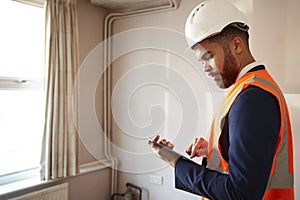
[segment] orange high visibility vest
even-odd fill
[[[222,157],[220,148],[219,139],[222,129],[221,121],[226,116],[237,96],[245,89],[249,86],[255,86],[259,87],[275,96],[279,103],[281,119],[280,130],[276,146],[276,149],[268,182],[263,198],[264,200],[283,199],[287,200],[294,199],[293,176],[293,157],[292,138],[292,134],[288,110],[284,97],[278,86],[265,69],[252,72],[249,72],[242,76],[232,87],[219,107],[212,123],[209,141],[208,168],[216,170],[221,172],[228,173],[228,164]]]

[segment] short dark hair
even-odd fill
[[[248,26],[244,24],[238,24],[234,23],[236,24],[230,24],[225,27],[225,29],[224,27],[220,33],[206,39],[210,42],[216,42],[220,44],[224,47],[224,45],[228,43],[230,41],[235,37],[239,37],[243,40],[246,45],[247,49],[249,49],[249,39]]]

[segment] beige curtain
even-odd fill
[[[41,180],[47,180],[74,175],[78,172],[78,137],[76,129],[76,123],[77,107],[73,97],[75,80],[79,65],[78,58],[78,34],[76,4],[76,0],[47,0],[45,5],[46,21],[46,33],[45,37],[46,45],[46,67],[48,67],[46,92],[47,96],[44,134],[42,150],[41,167]]]

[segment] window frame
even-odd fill
[[[46,0],[11,0],[14,1],[19,2],[31,5],[33,6],[42,7],[44,6]]]
[[[8,192],[13,191],[18,188],[14,186],[9,186],[19,182],[18,187],[23,188],[23,184],[20,182],[27,182],[29,181],[36,184],[41,182],[40,177],[40,167],[34,167],[32,168],[26,169],[6,174],[0,175],[0,185],[2,189],[0,189],[0,196],[8,191]],[[14,77],[0,76],[0,90],[32,90],[45,91],[46,78],[41,79],[37,78],[21,77]],[[46,0],[10,0],[17,2],[26,4],[32,6],[43,8]]]
[[[44,90],[45,88],[45,80],[41,79],[37,79],[18,77],[0,77],[0,90]]]

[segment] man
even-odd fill
[[[294,199],[293,178],[293,159],[292,136],[288,110],[284,97],[278,86],[268,73],[265,66],[256,62],[250,51],[248,41],[249,36],[246,18],[238,9],[224,0],[209,0],[197,6],[190,14],[186,23],[185,33],[190,47],[196,54],[199,61],[203,63],[205,72],[214,79],[220,88],[231,88],[219,108],[212,123],[210,137],[208,142],[201,138],[196,138],[194,143],[187,148],[187,152],[193,157],[207,157],[207,166],[199,165],[189,159],[175,155],[167,148],[163,148],[150,141],[148,143],[160,158],[171,164],[175,169],[175,187],[211,199]],[[159,142],[169,148],[173,148],[173,144],[164,139]],[[159,135],[153,141],[159,141]]]

